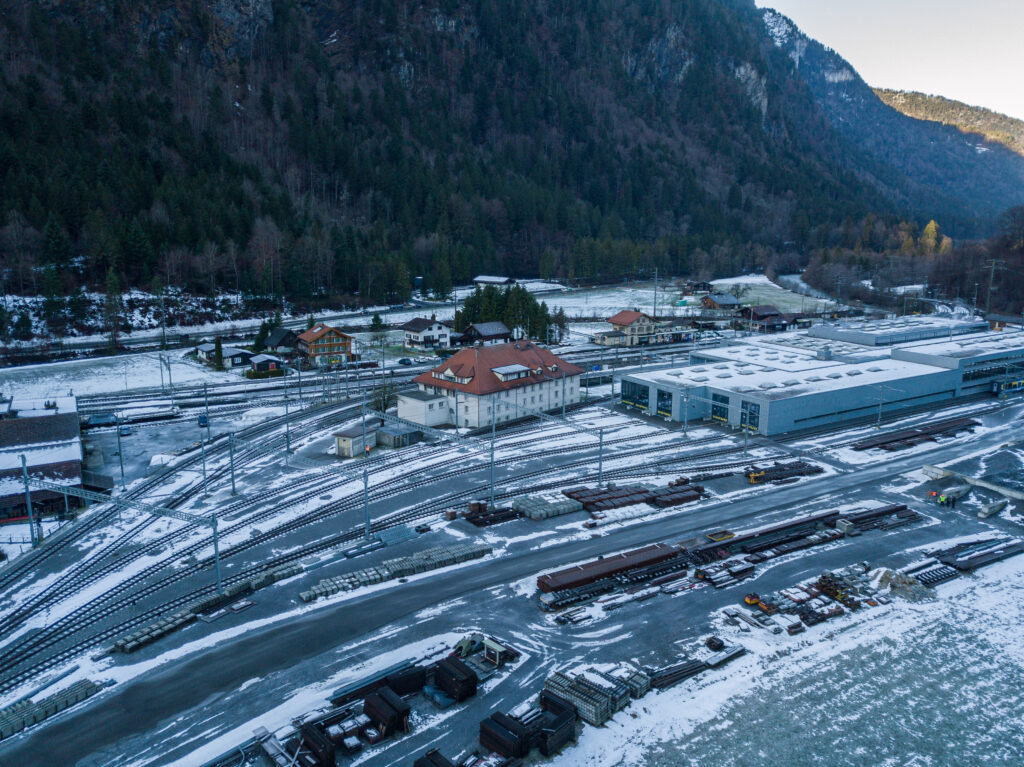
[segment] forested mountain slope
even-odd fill
[[[972,106],[962,102],[919,92],[875,88],[874,92],[882,101],[905,115],[918,119],[938,122],[955,127],[966,133],[979,134],[988,140],[1002,144],[1020,155],[1024,155],[1024,121],[981,107]]]
[[[67,0],[0,1],[0,241],[6,290],[61,294],[117,276],[123,285],[173,284],[204,292],[227,288],[298,299],[360,297],[376,301],[405,297],[416,274],[440,293],[482,271],[586,277],[620,275],[646,269],[717,274],[765,266],[788,241],[805,248],[826,246],[832,233],[867,214],[955,217],[945,228],[977,227],[995,208],[945,193],[849,131],[837,129],[835,109],[792,59],[793,40],[779,47],[751,0],[440,0],[430,3],[396,0],[163,0],[84,3]],[[961,164],[967,187],[1002,188],[976,166]]]

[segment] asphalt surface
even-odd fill
[[[748,528],[796,516],[793,509],[822,510],[848,501],[906,501],[878,489],[897,474],[928,464],[996,449],[1013,434],[1001,429],[966,443],[943,442],[930,451],[895,457],[886,463],[822,479],[816,479],[626,527],[604,529],[598,537],[531,550],[511,550],[504,556],[446,574],[442,571],[378,595],[356,596],[249,632],[230,641],[167,664],[118,685],[97,698],[0,747],[0,762],[15,765],[120,764],[146,751],[153,763],[164,763],[186,755],[214,735],[244,723],[274,703],[256,688],[243,701],[235,694],[243,684],[254,679],[295,681],[304,667],[307,674],[323,674],[331,666],[323,660],[343,647],[380,636],[385,628],[408,624],[419,610],[453,600],[464,600],[464,606],[422,624],[420,631],[440,631],[442,626],[486,625],[505,613],[506,602],[494,603],[491,593],[508,583],[564,563],[661,540],[681,541],[721,527]],[[917,539],[936,539],[987,528],[959,513],[937,526],[884,538],[888,545],[880,545],[868,534],[846,550],[859,558],[885,556]],[[529,599],[509,597],[510,626],[517,626],[539,613]],[[812,556],[789,569],[820,572],[831,560]],[[321,575],[279,587],[294,601],[293,594]],[[773,567],[770,581],[792,576],[789,570]],[[368,764],[391,764],[390,749]],[[159,753],[152,752],[156,732],[161,731]],[[703,600],[676,601],[700,609]],[[1010,421],[1014,414],[1004,413],[989,419]],[[179,737],[167,725],[179,721]],[[413,752],[402,746],[402,759]]]

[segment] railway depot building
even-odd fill
[[[689,366],[625,375],[621,381],[621,403],[627,406],[674,421],[713,421],[767,435],[780,434],[859,421],[930,405],[944,406],[954,400],[981,394],[1001,395],[1024,388],[1024,331],[988,332],[984,323],[926,317],[814,327],[811,331],[782,333],[769,337],[750,338],[730,346],[693,351]]]
[[[472,428],[517,420],[535,412],[552,410],[579,402],[582,395],[580,380],[583,370],[557,357],[548,350],[524,339],[510,343],[465,348],[434,369],[413,379],[419,390],[398,395],[398,417],[427,426],[449,425]]]
[[[14,519],[27,516],[21,459],[24,454],[29,477],[79,489],[83,485],[82,452],[79,418],[75,397],[64,396],[47,399],[14,399],[0,401],[0,519]],[[35,514],[64,511],[63,494],[52,490],[30,489]],[[77,507],[77,501],[72,498],[71,507]]]

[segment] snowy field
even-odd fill
[[[76,396],[122,392],[132,389],[160,386],[162,381],[159,357],[157,353],[141,353],[101,358],[76,360],[0,369],[0,395],[14,394],[20,397],[41,398],[72,393]],[[187,349],[164,353],[171,357],[173,385],[185,384],[239,382],[245,381],[239,374],[226,371],[218,372],[204,365],[184,359]],[[166,383],[166,370],[162,378]]]

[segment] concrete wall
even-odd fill
[[[419,399],[404,396],[400,394],[398,398],[397,411],[398,417],[415,423],[430,427],[440,426],[450,422],[446,398],[440,396],[434,401],[425,402]]]
[[[511,422],[538,411],[553,410],[562,406],[562,380],[558,379],[538,384],[532,384],[501,392],[485,396],[458,394],[458,427],[474,428],[490,425],[492,419],[491,408],[493,403],[497,423]],[[571,376],[565,380],[565,400],[567,405],[579,402],[582,396],[580,376]],[[454,393],[447,393],[447,399],[449,410],[448,423],[455,424],[455,410],[456,398]]]

